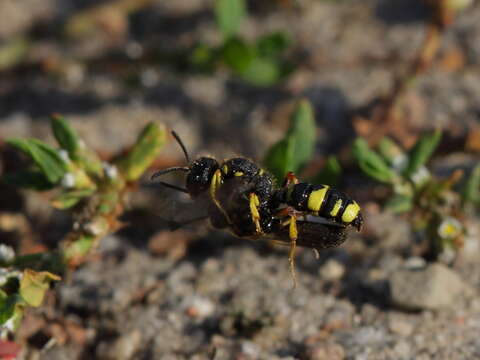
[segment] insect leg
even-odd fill
[[[293,282],[293,288],[297,287],[296,286],[295,260],[296,243],[298,236],[298,231],[297,227],[296,216],[295,215],[291,215],[290,217],[289,226],[290,248],[289,255],[289,264]]]
[[[284,180],[283,187],[287,187],[292,184],[298,184],[299,182],[298,178],[296,176],[293,172],[288,172]]]
[[[216,193],[219,187],[221,186],[223,179],[221,170],[217,169],[214,174],[211,180],[210,184],[210,188],[209,190],[211,199],[219,211],[223,214],[225,218],[228,222],[230,225],[232,222],[228,214],[222,206],[218,200],[216,196]]]
[[[287,216],[290,218],[286,221],[282,222],[282,226],[289,226],[290,249],[289,252],[289,264],[293,282],[293,288],[297,287],[296,286],[295,258],[295,254],[298,235],[297,220],[298,216],[304,216],[304,213],[296,210],[290,206],[279,210],[275,215],[276,217],[280,217],[282,218]]]
[[[307,214],[301,211],[297,211],[297,210],[290,206],[288,206],[286,207],[281,209],[274,214],[275,217],[279,217],[282,218],[288,216],[294,216],[297,218],[301,216],[303,217],[307,216]]]
[[[260,202],[258,196],[254,193],[250,193],[249,196],[249,204],[251,215],[256,227],[256,232],[258,233],[262,233],[262,230],[260,224],[260,215],[258,209],[259,204],[260,206]]]

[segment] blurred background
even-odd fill
[[[365,231],[351,236],[344,247],[325,251],[317,261],[311,251],[299,251],[297,262],[299,285],[292,293],[285,249],[238,239],[226,232],[213,231],[204,223],[169,233],[162,219],[171,214],[168,190],[152,188],[147,177],[156,170],[185,163],[182,151],[171,137],[132,196],[123,220],[128,225],[102,240],[97,253],[48,295],[44,307],[28,311],[15,341],[22,346],[22,359],[467,359],[480,358],[480,302],[475,295],[480,284],[478,234],[475,214],[457,216],[469,232],[466,251],[456,247],[454,255],[434,256],[433,266],[419,284],[431,284],[425,297],[445,298],[444,289],[458,288],[455,298],[439,305],[437,299],[405,305],[390,290],[397,285],[413,298],[420,288],[400,287],[415,282],[409,278],[393,279],[399,269],[431,266],[432,255],[416,244],[411,219],[384,210],[382,205],[392,190],[363,175],[351,154],[352,142],[360,136],[373,148],[387,135],[401,148],[410,149],[424,133],[440,128],[444,134],[432,161],[431,173],[448,178],[458,168],[468,174],[477,163],[480,149],[480,5],[474,0],[270,0],[256,1],[172,0],[0,0],[0,176],[22,167],[27,161],[5,143],[7,138],[34,137],[53,144],[49,118],[54,113],[64,115],[86,143],[104,159],[111,159],[132,145],[143,127],[152,120],[178,132],[192,157],[208,154],[220,159],[241,154],[261,163],[268,148],[284,137],[297,100],[307,99],[313,108],[316,131],[315,154],[299,176],[312,180],[333,154],[343,169],[335,183],[360,203],[367,219]],[[49,207],[49,193],[26,191],[0,183],[0,241],[24,255],[54,248],[72,226],[72,215]]]

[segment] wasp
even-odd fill
[[[244,236],[254,239],[266,238],[290,246],[289,257],[290,269],[295,286],[296,281],[294,259],[297,245],[314,249],[318,254],[318,250],[340,246],[346,239],[348,226],[354,226],[359,232],[363,224],[363,219],[358,204],[345,194],[326,185],[316,185],[305,183],[300,183],[293,173],[289,173],[282,188],[274,188],[271,194],[269,206],[263,212],[261,221],[262,227],[260,232],[255,232],[253,226],[253,215],[247,210],[250,206],[249,199],[246,195],[256,191],[256,183],[243,178],[237,178],[226,181],[217,191],[217,200],[223,211],[229,215],[230,223],[229,228],[239,236]]]
[[[282,187],[276,187],[273,176],[252,161],[241,157],[228,159],[220,164],[215,158],[204,157],[191,161],[183,143],[177,134],[172,131],[173,136],[183,150],[188,166],[167,168],[152,175],[152,179],[174,171],[182,171],[187,173],[185,188],[161,181],[160,184],[189,194],[194,201],[207,195],[208,202],[207,209],[208,216],[213,227],[221,229],[228,229],[239,237],[254,239],[271,239],[290,246],[289,263],[294,285],[296,284],[294,258],[297,245],[311,248],[315,250],[338,246],[346,240],[346,230],[348,226],[353,226],[360,230],[363,223],[359,205],[346,195],[325,185],[316,185],[300,182],[293,173],[288,173]]]

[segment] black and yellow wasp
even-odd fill
[[[220,229],[228,229],[236,235],[243,238],[258,239],[269,238],[290,246],[289,259],[290,269],[295,283],[294,257],[296,245],[312,248],[316,250],[337,246],[345,241],[347,226],[353,226],[360,230],[363,223],[359,205],[346,195],[325,185],[316,185],[305,183],[300,183],[293,173],[288,173],[282,187],[276,187],[272,175],[250,160],[242,157],[228,159],[220,163],[215,158],[203,157],[191,161],[183,143],[177,134],[171,131],[183,151],[189,166],[168,168],[157,172],[152,175],[154,179],[171,172],[180,171],[187,173],[185,187],[181,187],[161,181],[161,185],[189,194],[194,201],[207,197],[207,213],[213,227]]]

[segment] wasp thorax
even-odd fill
[[[225,161],[221,169],[225,178],[228,178],[242,176],[253,177],[259,173],[260,169],[255,163],[251,161],[246,158],[242,158],[232,158]]]

